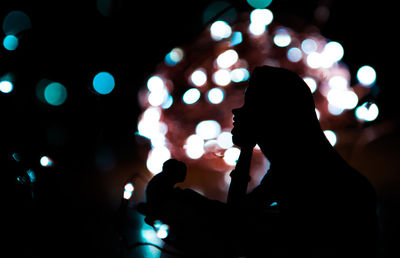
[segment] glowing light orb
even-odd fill
[[[53,161],[47,156],[42,156],[40,159],[40,164],[44,167],[49,167],[53,165]]]
[[[17,35],[23,31],[30,29],[32,26],[31,21],[28,15],[22,11],[16,10],[17,11],[12,11],[6,15],[6,16],[3,21],[3,26],[2,24],[3,32],[7,35]]]
[[[189,105],[196,103],[199,99],[201,95],[200,91],[199,90],[195,88],[190,88],[192,89],[187,90],[184,94],[182,98],[184,102],[185,103]]]
[[[355,112],[356,117],[360,120],[369,122],[373,121],[377,118],[379,114],[379,110],[376,104],[374,103],[370,103],[366,102],[357,108]]]
[[[247,0],[247,3],[254,8],[259,8],[259,9],[268,7],[271,4],[272,0]]]
[[[44,98],[47,103],[54,106],[59,106],[63,104],[66,100],[67,96],[67,91],[65,87],[61,84],[56,82],[51,82],[53,83],[48,84],[45,89],[44,92]]]
[[[218,136],[221,130],[221,127],[217,121],[213,120],[206,120],[197,124],[196,128],[195,129],[196,134],[202,138],[202,139],[207,140],[215,138]]]
[[[216,61],[218,66],[221,68],[228,68],[233,65],[237,62],[239,57],[236,51],[231,49],[224,52],[218,56]]]
[[[160,146],[153,148],[149,153],[148,158],[146,164],[147,168],[151,173],[156,174],[160,173],[162,171],[162,167],[164,162],[171,158],[171,154],[168,148],[164,146]]]
[[[0,82],[0,91],[3,93],[10,93],[13,89],[13,85],[11,81],[5,80]]]
[[[288,60],[290,60],[290,61],[295,63],[300,61],[301,60],[303,56],[302,52],[299,48],[295,47],[288,49],[287,56]]]
[[[308,39],[303,40],[301,44],[301,48],[306,54],[310,54],[317,51],[318,47],[318,45],[316,41],[310,38],[306,38]]]
[[[198,87],[203,86],[207,81],[207,75],[204,69],[197,69],[191,74],[190,79],[193,84]]]
[[[260,26],[264,26],[264,27],[270,24],[273,20],[273,13],[268,9],[254,9],[250,14],[250,19],[251,23],[256,24]]]
[[[308,87],[309,87],[311,92],[314,93],[316,91],[317,87],[317,82],[315,81],[316,80],[310,77],[306,77],[302,79],[306,82],[306,83]]]
[[[278,29],[273,39],[274,43],[279,47],[284,47],[288,46],[291,42],[292,41],[291,37],[287,31],[288,30],[282,29]]]
[[[196,134],[192,134],[194,135],[190,135],[186,140],[186,144],[184,146],[187,156],[191,159],[199,159],[204,153],[205,152],[204,147],[204,142],[203,138]]]
[[[6,50],[13,51],[18,47],[19,43],[19,41],[17,37],[13,35],[6,35],[3,41],[3,45]]]
[[[218,145],[222,148],[227,149],[231,148],[233,146],[232,135],[230,132],[222,132],[222,133],[218,135],[217,140]]]
[[[236,68],[230,72],[231,78],[232,81],[237,83],[248,80],[248,79],[250,75],[248,70],[244,68]]]
[[[323,52],[325,58],[329,59],[332,63],[341,60],[344,54],[344,50],[341,44],[337,42],[333,41],[329,42],[325,45]]]
[[[101,72],[97,74],[96,74],[93,80],[93,87],[96,92],[100,94],[105,95],[111,93],[115,86],[115,82],[114,78],[110,73],[106,72]]]
[[[166,55],[164,60],[167,65],[172,66],[173,66],[177,64],[183,59],[184,55],[184,51],[180,48],[174,48]]]
[[[228,23],[227,23],[224,21],[217,21],[213,23],[210,28],[210,33],[213,40],[218,41],[230,37],[232,33],[232,30]]]
[[[238,159],[240,155],[240,149],[239,149],[235,147],[231,147],[225,151],[224,156],[223,158],[226,163],[227,164],[231,166],[237,165],[236,164]]]
[[[324,130],[324,133],[327,139],[332,146],[335,146],[337,142],[337,137],[335,133],[333,131],[329,130]]]
[[[127,183],[124,187],[124,191],[123,196],[124,199],[128,200],[132,197],[134,189],[134,187],[132,183],[131,182]]]
[[[218,104],[222,102],[225,94],[223,90],[219,88],[214,88],[210,90],[209,90],[207,94],[208,101],[213,104]]]
[[[357,72],[357,78],[360,83],[361,84],[365,86],[370,86],[375,82],[376,78],[376,74],[375,69],[370,66],[367,65],[360,67],[358,71]]]
[[[216,84],[220,86],[227,86],[231,81],[231,75],[229,70],[225,69],[220,69],[213,74],[212,79],[214,82]]]

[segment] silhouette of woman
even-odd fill
[[[271,167],[258,186],[245,196],[242,205],[234,207],[207,198],[187,189],[176,191],[169,201],[164,202],[164,210],[156,215],[172,227],[171,236],[166,241],[192,256],[213,257],[236,257],[240,256],[253,257],[375,257],[377,232],[376,207],[376,194],[368,180],[345,162],[329,143],[320,127],[315,111],[313,96],[308,87],[296,73],[282,68],[265,66],[255,68],[251,76],[245,95],[245,101],[243,107],[233,110],[234,117],[233,142],[240,147],[257,143],[271,163]]]

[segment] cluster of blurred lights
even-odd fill
[[[127,200],[131,199],[132,196],[134,191],[134,187],[132,183],[131,182],[127,182],[129,183],[125,184],[124,188],[123,197],[126,201]]]
[[[376,71],[370,66],[361,66],[357,73],[357,85],[350,85],[351,76],[347,66],[341,62],[345,51],[339,42],[329,40],[318,34],[299,33],[276,23],[272,12],[266,8],[272,1],[247,1],[254,9],[244,19],[232,24],[227,20],[218,20],[212,23],[207,31],[190,47],[191,51],[199,51],[196,56],[201,55],[203,61],[192,60],[186,48],[176,47],[166,54],[164,62],[147,81],[147,87],[140,92],[138,96],[143,96],[142,103],[144,111],[138,121],[138,133],[151,141],[152,147],[148,155],[147,167],[151,173],[161,172],[162,163],[171,157],[178,157],[190,163],[196,160],[210,159],[223,160],[225,168],[218,162],[218,171],[229,171],[236,163],[240,150],[233,145],[231,131],[232,127],[231,110],[239,106],[251,71],[255,66],[266,64],[296,70],[309,87],[315,98],[317,116],[328,140],[333,146],[341,141],[334,132],[350,120],[339,118],[352,115],[354,121],[374,121],[379,115],[378,107],[373,102],[360,105],[359,101],[369,93],[369,88],[373,86],[376,80]],[[201,162],[205,166],[215,166],[216,162]],[[168,130],[171,125],[175,130]],[[202,44],[208,44],[206,49]],[[214,47],[210,51],[210,44]]]

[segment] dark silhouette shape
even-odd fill
[[[179,189],[168,199],[164,198],[162,210],[155,216],[171,226],[171,235],[165,240],[191,256],[208,257],[236,257],[240,256],[253,257],[376,257],[377,224],[376,211],[376,194],[368,180],[357,171],[348,165],[329,143],[320,127],[315,111],[313,96],[306,84],[297,74],[286,69],[264,66],[255,68],[252,74],[245,95],[245,103],[241,108],[233,110],[234,117],[233,142],[239,146],[247,146],[257,143],[266,157],[271,161],[271,167],[258,186],[244,197],[240,204],[234,206],[208,199],[188,189]]]

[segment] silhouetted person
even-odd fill
[[[305,82],[295,73],[285,69],[263,66],[255,69],[252,74],[245,95],[245,104],[240,108],[233,110],[234,117],[233,140],[236,145],[241,146],[257,143],[265,156],[270,160],[271,167],[258,186],[246,196],[243,203],[238,207],[230,207],[222,203],[206,199],[188,197],[183,190],[178,198],[183,210],[195,209],[193,203],[197,203],[197,210],[206,211],[190,219],[200,221],[208,232],[195,239],[207,243],[219,240],[222,251],[215,245],[209,248],[205,244],[203,251],[209,250],[211,254],[224,253],[228,256],[265,257],[374,257],[376,249],[375,243],[377,235],[376,206],[376,196],[373,188],[366,178],[346,163],[329,143],[320,127],[315,111],[313,96]],[[198,252],[195,245],[183,237],[176,237],[176,245],[188,252]],[[190,223],[188,219],[180,223]]]
[[[173,188],[177,183],[185,181],[186,175],[186,171],[187,169],[185,163],[182,162],[175,159],[168,159],[163,165],[162,171],[153,177],[146,187],[145,194],[146,192],[146,201],[148,205],[147,207],[151,207],[152,210],[146,212],[149,213],[158,213],[158,210],[165,201],[169,199],[174,198],[173,194],[176,189]],[[149,224],[153,223],[157,219],[150,215],[148,215],[145,221]]]

